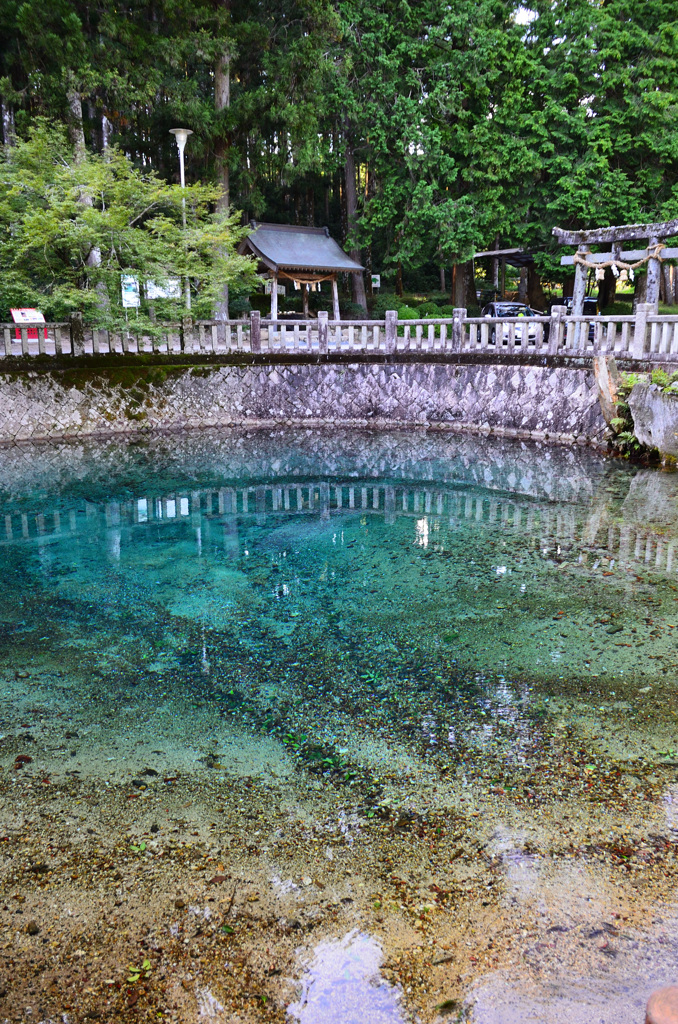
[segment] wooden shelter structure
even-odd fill
[[[532,274],[534,279],[534,250],[524,250],[520,248],[497,248],[475,253],[474,260],[488,257],[492,258],[494,294],[495,300],[505,298],[506,288],[506,265],[519,269],[520,273],[519,297],[521,301],[536,302],[536,298],[529,295],[529,275]],[[541,284],[537,280],[537,287],[541,293]]]
[[[611,267],[613,272],[625,269],[632,272],[647,263],[647,284],[645,301],[658,309],[662,265],[664,261],[678,259],[678,248],[667,248],[664,243],[666,238],[678,235],[678,218],[664,222],[613,226],[588,230],[570,231],[555,227],[551,231],[561,245],[578,245],[578,251],[573,255],[561,257],[561,266],[575,266],[572,314],[578,317],[582,315],[589,269]],[[621,243],[636,239],[648,239],[647,249],[622,251]],[[610,251],[591,253],[590,244],[610,244]]]
[[[251,222],[252,232],[241,244],[238,250],[242,253],[251,253],[258,258],[261,270],[269,272],[271,283],[271,301],[270,320],[276,320],[278,316],[278,284],[288,280],[301,288],[303,299],[303,315],[306,320],[309,316],[308,299],[310,286],[326,280],[331,281],[333,301],[333,320],[340,320],[337,277],[341,273],[362,273],[364,268],[348,256],[330,235],[328,229],[289,225]]]

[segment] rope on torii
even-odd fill
[[[663,263],[663,258],[661,252],[666,248],[665,243],[659,242],[652,247],[652,251],[648,248],[647,254],[635,262],[631,263],[626,262],[620,258],[612,258],[604,261],[594,262],[587,259],[584,254],[578,252],[573,255],[573,262],[576,266],[578,264],[590,269],[602,269],[611,268],[617,277],[620,270],[626,270],[630,275],[633,281],[633,272],[641,266],[647,263],[651,259],[655,259]]]

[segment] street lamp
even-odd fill
[[[181,128],[170,129],[170,131],[175,137],[179,153],[180,169],[180,184],[183,190],[185,187],[185,176],[184,153],[185,148],[188,137],[193,134],[192,130]],[[185,292],[186,308],[190,310],[191,306],[190,282],[188,276],[185,281]],[[182,220],[184,231],[186,228],[186,212],[185,195],[182,198]]]

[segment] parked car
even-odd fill
[[[519,317],[532,318],[537,315],[531,307],[525,304],[506,301],[495,301],[487,304],[482,310],[481,315],[488,318]],[[523,341],[534,344],[536,337],[536,324],[515,324],[515,342],[519,344]],[[509,324],[504,323],[501,327],[503,344],[508,344],[509,336]],[[494,344],[496,340],[496,327],[493,326],[490,335],[490,343]]]
[[[592,297],[584,297],[583,314],[581,315],[594,317],[598,315],[598,303],[596,298]],[[573,300],[570,295],[562,300],[567,309],[568,315],[571,315],[572,311]],[[593,342],[594,338],[594,325],[591,321],[588,326],[588,340]]]
[[[584,298],[583,316],[594,316],[598,315],[598,306],[597,299],[593,297],[588,297]],[[571,295],[562,300],[562,304],[566,306],[568,313],[572,313],[572,308],[573,300]]]

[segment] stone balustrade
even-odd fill
[[[658,316],[650,304],[639,304],[634,316],[569,316],[564,306],[554,306],[549,316],[517,317],[468,317],[465,309],[455,309],[453,318],[399,320],[396,311],[386,312],[384,320],[330,321],[325,312],[310,320],[264,319],[255,310],[247,320],[199,321],[189,320],[161,327],[153,334],[135,329],[133,321],[123,332],[87,327],[78,315],[67,321],[35,327],[0,324],[0,359],[40,356],[63,360],[83,356],[150,354],[169,356],[208,356],[246,362],[261,360],[330,361],[342,360],[379,361],[396,357],[411,360],[453,361],[465,357],[487,362],[506,361],[562,364],[562,359],[591,363],[594,355],[609,354],[621,361],[678,363],[678,316]]]

